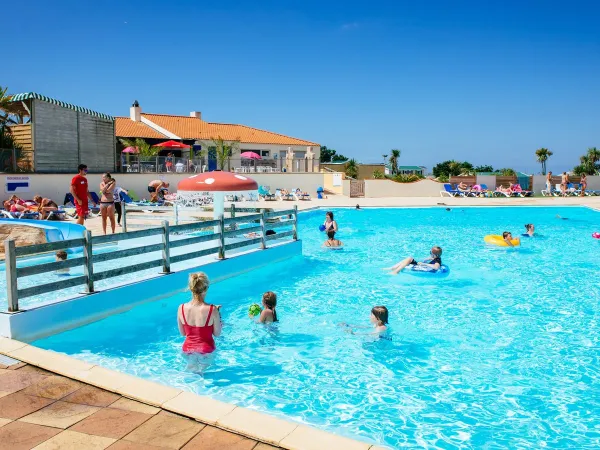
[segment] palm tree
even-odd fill
[[[449,172],[448,176],[459,176],[461,172],[463,169],[460,162],[453,160],[449,162],[448,166]]]
[[[392,149],[391,151],[391,155],[389,158],[391,169],[392,175],[396,175],[398,172],[398,159],[400,158],[401,152],[399,149]]]
[[[123,138],[119,140],[126,147],[133,147],[137,149],[139,157],[149,157],[156,156],[164,147],[155,147],[150,144],[143,139],[139,138],[132,140]]]
[[[593,148],[588,148],[588,150],[587,155],[591,162],[594,167],[599,160],[600,162],[600,151],[595,147],[591,147]]]
[[[384,161],[384,165],[386,164],[388,156],[388,154],[383,154],[382,156]]]
[[[357,161],[353,158],[352,157],[345,165],[345,172],[346,176],[353,178],[358,178],[358,165]]]
[[[540,162],[542,166],[542,174],[545,175],[546,173],[546,163],[549,157],[550,157],[554,154],[546,148],[541,148],[537,150],[536,149],[535,154],[537,158],[537,162]]]

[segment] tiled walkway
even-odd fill
[[[228,449],[235,450],[274,450],[274,447],[142,403],[125,398],[119,395],[54,374],[30,365],[20,363],[7,367],[0,364],[0,450],[102,449],[121,450],[199,449],[206,450]]]

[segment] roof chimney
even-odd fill
[[[141,113],[142,111],[138,101],[136,99],[130,108],[130,118],[131,120],[136,122],[140,122],[141,118]]]
[[[190,113],[190,117],[194,117],[201,120],[201,112],[197,111],[193,111],[191,112]]]

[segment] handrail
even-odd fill
[[[213,254],[224,260],[228,251],[259,244],[261,249],[267,249],[267,241],[292,236],[292,240],[297,240],[297,207],[282,211],[267,211],[263,209],[258,213],[224,219],[223,214],[216,220],[202,221],[172,226],[165,220],[160,227],[92,237],[90,230],[86,230],[83,238],[19,247],[15,247],[15,241],[9,238],[5,242],[5,270],[7,281],[7,296],[9,313],[19,311],[19,299],[51,292],[71,287],[84,285],[87,293],[95,293],[94,282],[162,266],[162,274],[170,274],[172,264]],[[83,275],[70,277],[54,282],[18,289],[20,278],[57,271],[83,265]],[[58,250],[72,250],[83,251],[82,255],[63,261],[56,261],[17,268],[17,257],[51,252]],[[96,272],[96,264],[141,255],[147,255],[161,251],[161,256],[157,259]],[[151,237],[161,236],[160,241],[144,241],[143,245],[109,252],[93,253],[94,246],[115,242]],[[211,232],[197,236],[179,238],[178,234],[208,228]],[[216,240],[219,245],[206,249],[194,249],[193,245]],[[284,226],[292,226],[290,230],[267,236],[265,231]],[[291,215],[293,219],[271,223],[266,219]],[[171,249],[186,247],[183,253],[171,256]],[[250,226],[228,230],[226,225],[248,224]],[[253,232],[260,233],[258,237],[242,238],[243,234]],[[232,238],[244,239],[232,242],[225,241]]]

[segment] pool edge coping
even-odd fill
[[[15,359],[81,382],[167,411],[185,416],[207,425],[213,426],[268,444],[291,450],[307,449],[382,450],[386,448],[319,429],[309,425],[298,423],[194,393],[171,387],[152,381],[129,375],[98,365],[86,362],[65,354],[43,349],[11,338],[0,337],[0,353]]]

